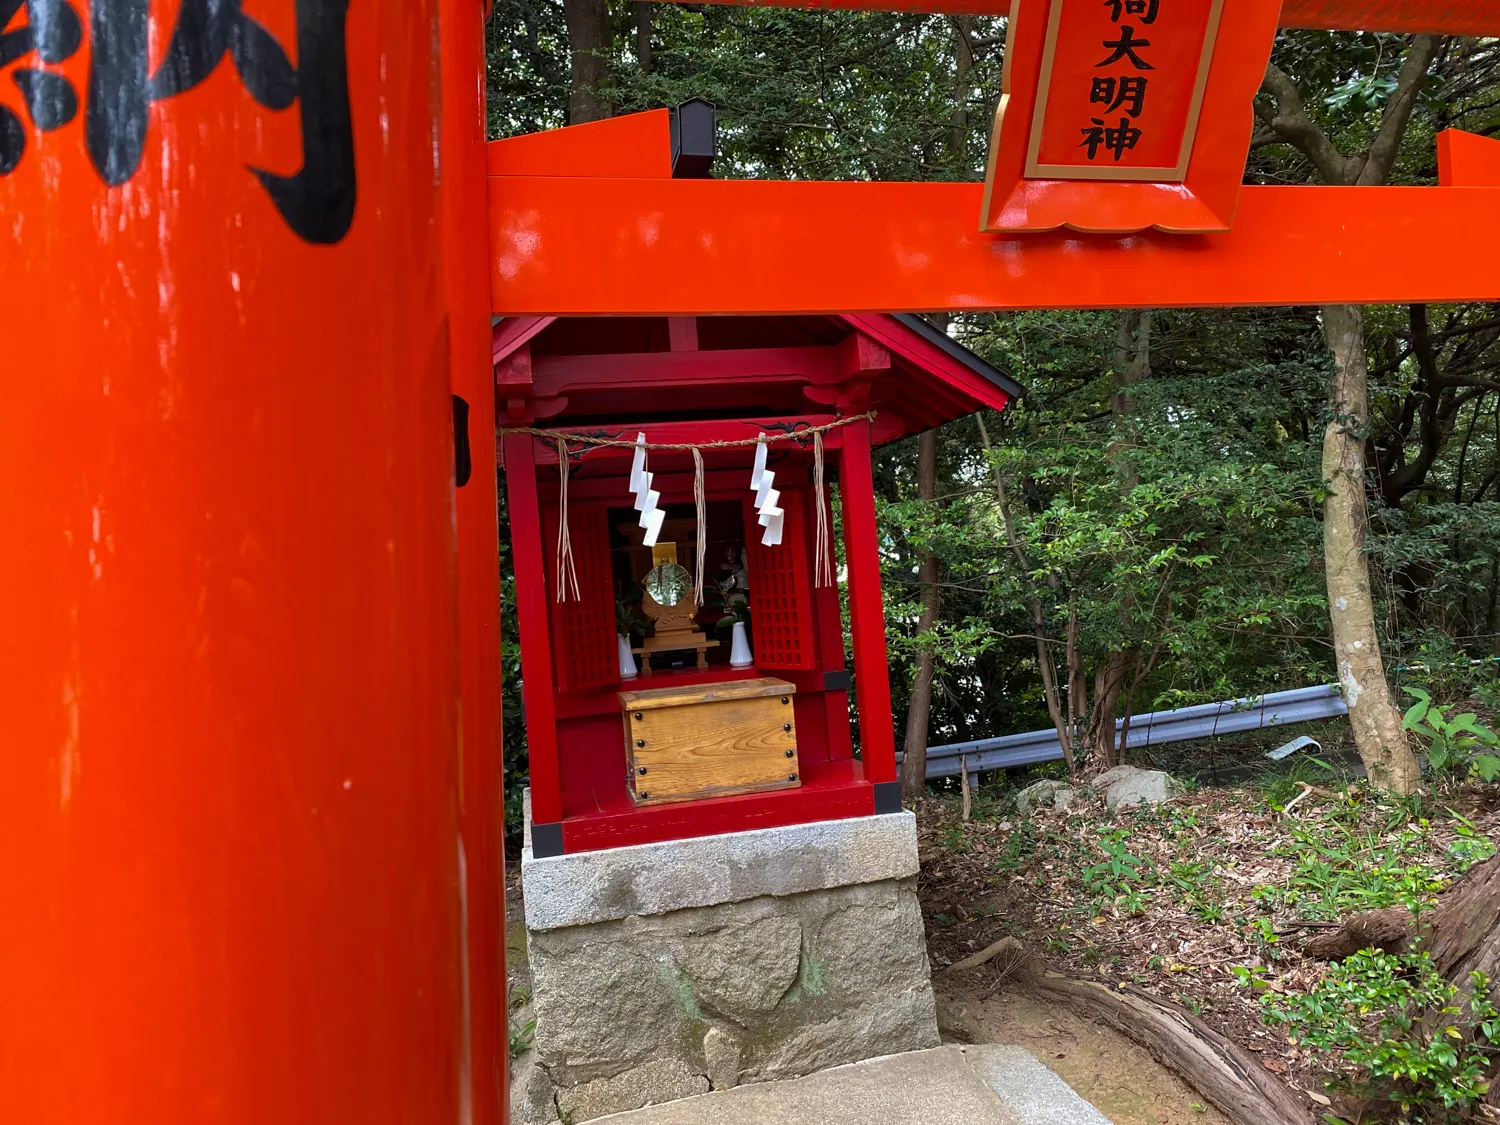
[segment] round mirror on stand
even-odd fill
[[[692,574],[677,562],[661,561],[649,571],[641,583],[643,593],[641,611],[656,624],[653,635],[645,639],[641,648],[632,651],[643,653],[642,675],[650,675],[650,653],[683,650],[696,650],[698,670],[707,670],[706,648],[718,646],[719,641],[707,639],[695,623],[698,608]]]
[[[681,564],[666,562],[658,563],[647,575],[642,584],[647,594],[662,608],[673,608],[682,604],[684,600],[693,601],[693,609],[696,613],[696,603],[693,599],[694,582],[691,575]]]

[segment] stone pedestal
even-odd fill
[[[521,1109],[523,1119],[574,1122],[737,1084],[804,1075],[830,1066],[938,1045],[939,1039],[915,880],[918,867],[914,816],[905,812],[540,859],[523,850],[522,875],[535,1019],[535,1061]]]

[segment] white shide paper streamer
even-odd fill
[[[758,438],[750,485],[755,492],[755,504],[758,514],[758,524],[764,528],[762,543],[768,547],[781,544],[784,519],[783,510],[778,506],[780,494],[773,486],[775,474],[766,468],[768,447],[765,441],[766,436],[762,431]]]
[[[634,496],[634,507],[640,513],[639,524],[645,531],[643,542],[645,546],[650,547],[656,545],[665,517],[664,510],[658,507],[661,495],[650,487],[654,475],[646,469],[646,435],[639,431],[636,441],[629,483]]]

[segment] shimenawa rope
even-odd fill
[[[505,432],[527,434],[552,441],[558,451],[560,479],[556,590],[556,601],[581,600],[569,529],[568,510],[568,488],[570,469],[568,442],[595,448],[643,448],[648,451],[690,451],[694,460],[694,495],[696,514],[696,566],[695,597],[698,605],[703,605],[706,558],[706,490],[702,449],[742,448],[779,442],[813,443],[814,463],[814,497],[816,506],[815,543],[815,586],[833,586],[832,542],[825,496],[824,450],[823,434],[854,422],[874,420],[876,413],[872,412],[841,418],[830,423],[781,433],[761,434],[754,438],[695,443],[641,443],[632,440],[582,435],[566,431],[528,427],[505,427]]]

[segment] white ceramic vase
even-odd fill
[[[637,675],[637,667],[628,637],[617,633],[618,645],[619,672],[622,680],[634,679]]]
[[[754,660],[747,636],[744,622],[737,621],[732,624],[732,639],[730,659],[731,668],[741,669],[753,666]]]

